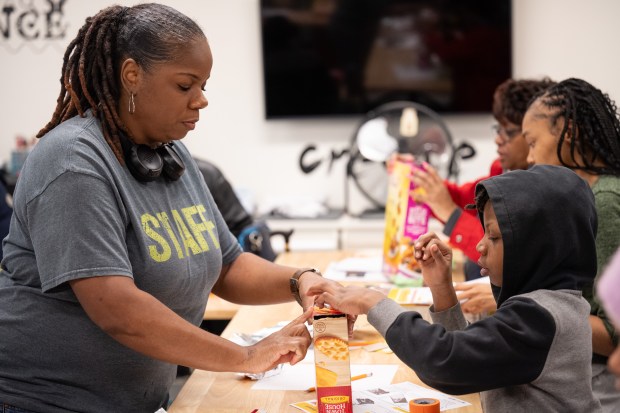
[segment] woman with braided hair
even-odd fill
[[[307,309],[313,300],[304,293],[322,278],[315,270],[284,267],[243,252],[216,207],[199,170],[181,140],[195,127],[200,111],[208,105],[204,90],[212,68],[211,50],[203,32],[193,20],[170,7],[151,3],[132,7],[112,6],[87,19],[64,55],[60,93],[52,119],[39,133],[40,140],[24,164],[14,195],[14,212],[6,241],[0,276],[0,410],[7,412],[153,412],[166,403],[168,390],[176,377],[176,364],[212,371],[263,372],[281,363],[296,363],[304,357],[311,340],[304,323],[312,313],[307,311],[276,333],[251,346],[242,347],[199,328],[210,292],[240,304],[265,304],[297,300]]]
[[[572,78],[563,81],[536,96],[527,111],[523,121],[523,134],[530,148],[528,160],[531,164],[543,164],[562,165],[571,169],[588,182],[594,194],[598,219],[598,229],[596,239],[597,263],[597,276],[594,286],[613,254],[620,245],[620,123],[615,103],[604,93],[584,80]],[[607,359],[618,343],[617,332],[600,303],[595,288],[591,284],[583,292],[585,298],[590,302],[591,308],[590,322],[592,330],[593,353],[593,389],[606,412],[620,412],[620,392],[614,389],[614,376],[605,369]]]
[[[527,168],[528,147],[521,133],[521,123],[531,97],[555,84],[549,77],[540,79],[507,79],[495,89],[492,102],[492,114],[497,123],[494,128],[498,157],[492,164],[488,175],[460,185],[448,181],[444,181],[432,166],[427,165],[426,171],[416,170],[413,178],[417,186],[424,188],[426,193],[416,193],[417,201],[426,203],[431,209],[435,217],[445,223],[443,233],[448,236],[452,245],[462,250],[467,258],[465,272],[468,279],[480,277],[480,268],[475,264],[480,256],[476,246],[484,233],[477,216],[474,212],[465,210],[465,206],[473,203],[476,184],[483,180],[507,171]],[[495,303],[490,293],[490,286],[486,284],[462,284],[457,288],[463,297],[470,299],[462,305],[465,313],[484,313],[494,309]]]

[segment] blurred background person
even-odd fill
[[[10,222],[12,213],[12,200],[11,196],[8,192],[4,182],[0,178],[0,262],[3,256],[2,249],[2,244],[4,239],[7,235],[9,231]]]
[[[426,163],[426,172],[418,169],[414,174],[414,183],[425,189],[425,193],[416,193],[416,201],[427,203],[435,217],[445,224],[442,232],[450,237],[450,243],[463,251],[467,258],[465,266],[466,279],[480,278],[480,268],[476,263],[480,255],[476,250],[476,246],[484,233],[475,211],[465,210],[465,206],[474,202],[474,192],[476,184],[480,181],[507,171],[527,168],[528,147],[521,132],[521,124],[529,102],[536,94],[555,84],[551,79],[545,78],[539,80],[533,79],[507,79],[496,88],[493,97],[493,116],[497,123],[494,127],[498,157],[492,164],[488,175],[460,185],[442,179],[433,167]],[[464,285],[464,289],[484,289],[486,286]],[[470,310],[465,302],[462,309],[466,312]],[[466,295],[470,293],[466,290]]]
[[[618,343],[617,331],[601,305],[594,287],[599,276],[620,244],[620,123],[615,102],[609,96],[583,79],[570,78],[561,82],[538,95],[529,107],[523,120],[523,134],[529,147],[528,163],[562,165],[573,170],[589,184],[594,194],[598,219],[596,242],[597,260],[597,277],[593,283],[584,288],[583,295],[591,304],[590,324],[592,329],[593,351],[593,389],[605,412],[617,412],[620,408],[620,393],[615,390],[613,376],[606,368],[607,359]]]
[[[610,319],[614,324],[617,329],[620,325],[620,247],[609,263],[601,277],[597,285],[597,289],[600,300],[606,311]],[[620,391],[620,346],[616,346],[616,348],[608,359],[608,370],[616,376],[616,389]]]

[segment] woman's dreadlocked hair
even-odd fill
[[[537,100],[551,111],[549,116],[551,128],[556,128],[558,120],[562,119],[563,123],[557,148],[557,155],[562,165],[575,169],[579,169],[597,175],[620,175],[620,123],[615,103],[604,93],[587,82],[580,79],[571,78],[563,81],[534,97],[532,101]],[[561,155],[561,148],[571,127],[573,138],[570,142],[571,159],[574,165],[568,165]],[[582,164],[578,164],[575,159],[575,151],[583,158]],[[598,160],[602,161],[603,166],[595,165]]]
[[[198,25],[190,18],[170,7],[150,2],[132,7],[114,6],[102,10],[94,16],[87,18],[76,37],[69,45],[64,55],[61,80],[61,89],[57,102],[57,106],[50,121],[37,135],[38,139],[64,121],[78,115],[84,117],[86,110],[90,109],[101,121],[104,136],[120,163],[124,163],[119,134],[128,132],[120,119],[118,112],[120,93],[120,68],[123,61],[128,58],[133,58],[142,69],[147,72],[157,64],[173,61],[183,51],[186,44],[199,37],[206,38]]]
[[[521,126],[524,115],[533,96],[537,95],[557,83],[546,77],[540,80],[528,79],[517,80],[513,79],[509,79],[500,84],[495,90],[493,98],[493,103],[492,110],[494,118],[501,123],[511,123],[515,125]]]

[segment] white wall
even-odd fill
[[[327,156],[331,149],[346,149],[356,124],[356,120],[322,120],[266,121],[264,117],[260,46],[258,0],[162,0],[196,19],[209,38],[214,56],[214,69],[206,90],[210,104],[197,127],[184,141],[196,155],[215,161],[235,185],[252,189],[260,202],[274,196],[302,194],[325,199],[333,206],[342,206],[345,159],[336,162],[331,173],[327,173],[327,161],[311,175],[304,175],[297,166],[300,152],[309,143],[315,143],[319,149],[316,156]],[[584,78],[610,94],[614,98],[620,99],[620,83],[618,79],[620,56],[615,50],[615,42],[620,36],[620,25],[616,22],[620,13],[620,1],[611,0],[513,0],[514,18],[514,77],[536,77],[548,75],[557,80],[572,76]],[[0,37],[0,162],[7,160],[17,134],[32,136],[50,119],[59,90],[60,71],[64,49],[83,22],[85,17],[113,3],[105,0],[67,0],[65,6],[65,21],[68,25],[66,40],[53,42],[34,41],[27,45],[13,38],[8,42]],[[475,178],[487,171],[495,150],[490,131],[492,120],[490,115],[451,117],[447,119],[456,141],[467,140],[475,145],[479,154],[475,159],[462,163],[461,181]],[[133,5],[135,1],[117,1],[118,5]],[[41,7],[46,3],[42,0],[32,0]]]

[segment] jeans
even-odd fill
[[[27,410],[23,409],[4,403],[3,404],[0,400],[0,413],[37,413],[30,410]]]

